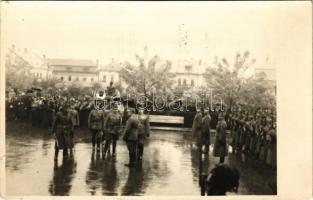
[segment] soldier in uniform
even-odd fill
[[[204,153],[208,153],[209,152],[210,140],[210,126],[211,118],[209,112],[210,111],[206,109],[205,111],[204,109],[204,114],[202,118],[202,125],[200,141],[201,146],[204,146]]]
[[[95,106],[91,111],[88,118],[88,127],[91,131],[92,135],[92,146],[94,151],[96,145],[97,143],[97,151],[100,151],[100,146],[104,125],[104,113],[102,109],[99,109]],[[97,104],[101,104],[100,100]]]
[[[145,115],[144,112],[144,108],[142,107],[140,107],[138,111],[138,122],[139,120],[138,129],[138,145],[137,143],[138,160],[142,160],[143,155],[144,151],[144,143],[146,139],[146,138],[150,136],[150,130],[149,115]]]
[[[52,129],[52,133],[54,133],[55,139],[55,160],[57,160],[58,154],[60,149],[63,149],[63,156],[68,156],[68,150],[69,148],[72,153],[73,141],[71,137],[71,133],[73,130],[73,125],[71,120],[68,115],[68,107],[67,105],[63,105],[60,110],[56,115],[56,116]]]
[[[71,105],[69,113],[71,117],[73,124],[74,127],[79,127],[80,123],[79,114],[77,110],[76,109],[75,104]]]
[[[202,125],[202,114],[200,109],[198,109],[193,121],[192,128],[192,133],[193,137],[195,137],[197,141],[197,145],[201,146],[200,145],[200,143],[199,143],[202,130],[201,131]]]
[[[79,127],[80,120],[79,119],[79,114],[77,110],[75,109],[75,105],[73,101],[72,101],[69,111],[69,116],[71,119],[73,124],[74,130],[72,136],[73,139],[74,135],[75,128]]]
[[[116,143],[121,133],[122,125],[122,117],[118,110],[117,104],[113,102],[112,106],[112,110],[107,116],[104,124],[105,124],[106,137],[105,138],[106,140],[103,154],[105,155],[103,156],[104,158],[109,149],[112,142],[112,156],[116,156]]]
[[[227,125],[224,119],[224,116],[220,115],[219,114],[218,121],[216,128],[216,136],[215,140],[213,153],[215,157],[220,157],[220,163],[224,163],[224,157],[228,155],[226,140],[226,131]]]
[[[89,96],[85,96],[85,98],[80,107],[80,125],[84,127],[88,124],[85,123],[87,123],[90,110],[91,110],[90,101],[90,100]]]
[[[139,123],[138,118],[137,118],[133,115],[134,111],[133,109],[129,108],[126,111],[126,116],[127,120],[123,135],[123,140],[126,142],[129,153],[129,163],[124,165],[127,166],[133,166],[136,164],[137,160],[137,155],[138,135],[138,127]]]
[[[113,83],[111,80],[110,84],[111,85],[107,87],[107,95],[108,97],[112,97],[115,96],[116,92],[114,85],[113,87]]]

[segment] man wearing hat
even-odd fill
[[[71,137],[71,132],[73,131],[73,127],[72,122],[68,115],[68,104],[67,106],[66,104],[61,107],[59,112],[56,114],[56,118],[53,125],[52,130],[53,135],[54,133],[55,139],[55,158],[53,159],[57,160],[59,151],[61,148],[63,151],[63,156],[67,156],[68,154],[68,149],[72,150],[73,145],[73,141]]]
[[[134,115],[132,114],[136,111],[132,108],[127,108],[126,111],[126,117],[127,119],[125,128],[123,134],[123,140],[126,142],[129,153],[129,163],[127,164],[124,165],[126,166],[133,166],[136,164],[137,160],[137,153],[138,133],[138,127],[139,123],[138,118]]]
[[[138,143],[137,148],[138,156],[138,160],[142,160],[143,155],[144,151],[144,145],[146,138],[150,136],[150,128],[149,115],[145,115],[144,112],[144,106],[143,108],[142,106],[138,108],[138,122],[139,120],[138,129]]]
[[[91,131],[92,135],[92,145],[94,150],[97,143],[97,151],[100,151],[100,145],[102,134],[103,127],[104,123],[104,113],[102,109],[98,109],[97,106],[94,106],[94,107],[91,111],[88,118],[88,127]],[[100,104],[102,103],[100,102],[99,102]]]
[[[119,111],[118,112],[118,107],[116,102],[113,102],[112,105],[112,111],[108,114],[104,123],[106,134],[105,141],[106,139],[103,155],[104,158],[109,149],[112,142],[112,156],[116,156],[116,143],[121,133],[122,125],[122,117]]]
[[[204,153],[208,153],[209,152],[210,140],[210,126],[211,118],[208,109],[204,109],[204,113],[202,118],[202,122],[201,127],[202,125],[201,132],[201,137],[198,139],[200,139],[201,149],[202,150],[203,145],[204,147]]]
[[[214,145],[213,154],[216,157],[220,157],[220,163],[224,163],[224,157],[228,155],[227,145],[226,142],[226,133],[227,125],[223,115],[221,113],[218,118],[218,122],[216,128],[216,136]]]
[[[202,113],[200,109],[197,109],[197,112],[194,118],[192,126],[192,133],[193,137],[195,137],[197,141],[197,144],[200,145],[199,143],[199,139],[201,135],[202,123]]]

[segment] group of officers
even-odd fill
[[[224,158],[228,155],[229,149],[229,145],[232,146],[233,151],[243,153],[249,155],[253,158],[265,162],[269,167],[276,168],[276,154],[277,150],[276,135],[276,114],[274,109],[251,108],[243,109],[240,107],[236,107],[223,112],[218,113],[218,121],[215,130],[211,129],[210,125],[211,119],[210,111],[205,109],[199,109],[193,120],[192,131],[193,135],[196,139],[202,153],[208,153],[212,135],[215,133],[215,138],[213,151],[213,155],[220,158],[220,163],[224,163]]]
[[[129,163],[125,164],[127,166],[135,166],[137,162],[141,162],[144,151],[144,145],[146,138],[150,136],[149,116],[144,114],[144,110],[143,107],[138,107],[137,111],[133,108],[119,109],[119,103],[114,101],[110,102],[100,99],[96,99],[88,116],[87,125],[91,133],[93,151],[102,152],[102,157],[104,158],[110,153],[114,158],[116,155],[116,144],[118,139],[122,136],[122,138],[126,143],[129,153]],[[63,156],[68,156],[68,149],[71,153],[73,146],[73,139],[75,127],[78,126],[79,121],[78,112],[72,107],[66,104],[63,104],[57,113],[52,127],[52,131],[55,136],[55,159],[58,158],[59,149],[63,149]]]

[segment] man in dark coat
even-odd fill
[[[63,149],[63,156],[67,156],[68,154],[67,150],[69,149],[72,150],[73,144],[73,142],[71,136],[71,132],[73,131],[73,127],[71,119],[68,116],[68,106],[64,105],[56,115],[55,121],[54,121],[52,129],[52,133],[54,134],[55,138],[55,160],[57,160],[59,149]]]
[[[146,138],[150,136],[150,130],[149,115],[145,115],[144,112],[144,108],[142,107],[140,107],[138,111],[138,122],[139,120],[138,129],[138,143],[137,148],[138,156],[138,160],[142,160],[143,155],[144,151],[144,145]]]
[[[112,142],[112,156],[116,156],[116,143],[121,133],[122,125],[122,117],[118,110],[117,104],[115,103],[111,106],[113,107],[112,110],[107,116],[104,123],[105,125],[106,136],[105,139],[106,140],[103,154],[104,154],[103,158],[104,157],[108,151],[111,144]]]
[[[216,157],[220,157],[220,163],[223,163],[224,161],[224,157],[228,155],[228,153],[226,141],[226,131],[227,125],[224,119],[224,117],[223,115],[219,115],[219,120],[216,127],[216,137],[214,145],[213,155]]]
[[[91,111],[88,118],[88,127],[91,131],[92,135],[92,146],[94,151],[96,145],[97,143],[97,151],[100,151],[100,144],[102,136],[102,132],[104,123],[104,114],[103,110],[97,109],[95,106]]]
[[[202,122],[202,114],[200,109],[198,109],[193,121],[192,128],[192,135],[195,139],[196,137],[197,145],[201,145],[199,143],[199,139],[201,134]]]
[[[126,141],[127,146],[129,153],[129,163],[124,165],[127,166],[133,166],[136,164],[137,158],[137,152],[138,134],[138,127],[139,123],[138,118],[137,118],[133,115],[134,111],[134,110],[130,108],[128,109],[127,110],[127,115],[126,113],[128,120],[127,118],[126,126],[124,130],[123,136],[123,140]]]
[[[211,118],[209,114],[209,110],[204,110],[204,114],[202,118],[202,119],[201,137],[199,138],[200,140],[201,147],[205,146],[204,147],[204,153],[208,153],[209,152],[210,140],[210,126]]]
[[[220,164],[211,170],[210,176],[207,179],[205,183],[206,190],[208,196],[219,196],[226,195],[227,192],[238,191],[240,176],[240,172],[235,168],[224,164]]]

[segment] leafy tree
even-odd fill
[[[251,59],[249,51],[247,51],[242,54],[238,52],[235,58],[232,66],[226,58],[219,59],[216,56],[212,67],[206,69],[205,78],[207,82],[209,87],[213,90],[213,95],[220,95],[230,107],[233,105],[234,101],[238,101],[240,97],[240,93],[244,84],[245,84],[244,79],[245,79],[244,74],[255,62],[255,59]]]
[[[25,89],[29,88],[32,84],[34,80],[34,79],[31,75],[30,77],[30,72],[31,66],[23,59],[17,55],[16,55],[11,51],[6,54],[5,66],[6,70],[6,87],[16,88],[21,89]]]
[[[151,99],[152,97],[152,92],[161,93],[170,89],[173,83],[173,75],[170,71],[171,67],[171,62],[167,60],[168,61],[162,62],[161,60],[157,55],[148,60],[147,60],[137,55],[136,56],[137,63],[135,64],[126,63],[124,67],[119,72],[121,79],[128,85],[125,92],[130,92],[132,94],[143,94],[146,98]]]

